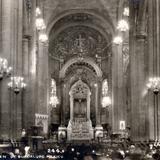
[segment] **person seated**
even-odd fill
[[[111,156],[112,160],[123,160],[123,155],[119,152],[114,151]]]

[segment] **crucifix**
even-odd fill
[[[85,39],[83,38],[82,37],[80,33],[79,37],[75,40],[75,45],[77,46],[81,53],[83,52],[84,44]]]

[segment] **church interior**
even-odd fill
[[[160,0],[0,0],[0,158],[53,159],[76,160],[92,160],[96,159],[103,160],[117,160],[121,159],[130,160],[160,160],[160,55]]]

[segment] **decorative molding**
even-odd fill
[[[72,64],[77,63],[80,61],[78,57],[74,58],[73,58],[66,62],[60,71],[59,76],[61,78],[65,78],[65,75],[67,70]],[[102,77],[102,72],[98,65],[90,58],[84,58],[82,61],[92,66],[96,73],[98,77]]]
[[[90,91],[90,90],[87,84],[86,84],[80,79],[72,86],[69,94],[72,95],[77,98],[82,98],[82,97],[86,98]]]
[[[66,57],[77,56],[89,56],[91,55],[92,57],[96,55],[96,56],[101,57],[106,57],[106,54],[109,48],[105,46],[108,46],[105,38],[96,30],[90,27],[84,26],[72,26],[68,28],[67,28],[58,34],[53,40],[51,38],[52,43],[50,43],[50,47],[49,48],[50,52],[53,56],[51,57],[63,57],[66,59],[68,58]]]
[[[48,119],[48,115],[40,114],[36,113],[35,116],[37,119]]]

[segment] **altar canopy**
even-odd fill
[[[85,84],[80,78],[71,88],[70,93],[69,91],[70,97],[70,120],[67,129],[67,134],[68,140],[79,140],[84,139],[84,140],[93,138],[93,131],[92,124],[90,118],[90,94],[91,96],[90,90],[87,84]]]

